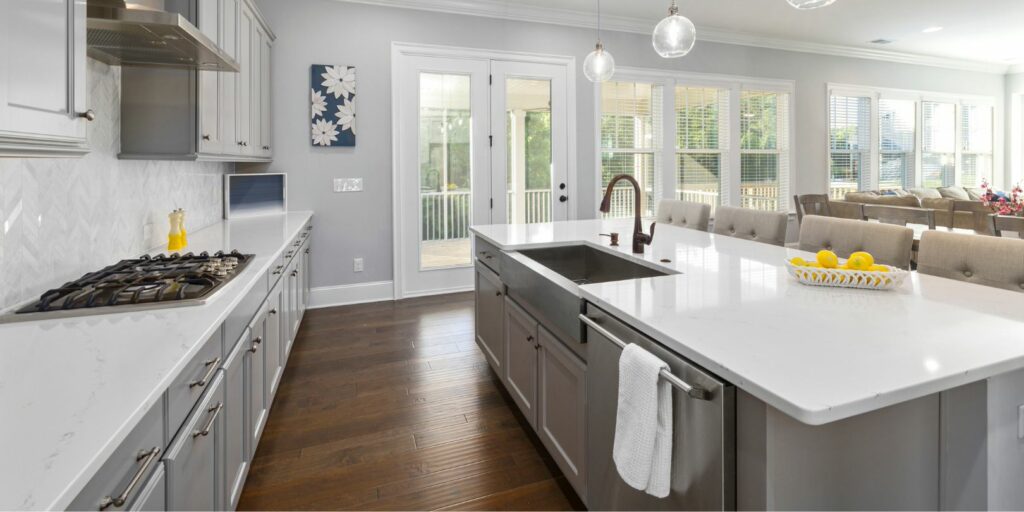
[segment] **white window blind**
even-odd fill
[[[676,178],[675,197],[682,200],[705,203],[715,209],[720,203],[722,180],[727,174],[729,143],[729,89],[677,86],[675,90],[676,152]]]
[[[960,184],[965,187],[978,187],[983,180],[992,181],[993,163],[993,107],[978,105],[962,105],[961,110],[961,149]]]
[[[955,184],[956,152],[956,105],[952,103],[929,101],[922,101],[922,154],[921,158],[922,172],[922,186],[928,188],[951,186]]]
[[[871,97],[831,95],[829,102],[830,176],[830,196],[834,199],[843,199],[847,192],[867,189],[871,170]]]
[[[788,204],[785,199],[788,193],[789,157],[789,94],[771,91],[743,90],[740,95],[740,135],[741,187],[740,194],[742,207],[760,210],[780,210]]]
[[[914,187],[916,161],[915,157],[916,139],[916,102],[912,100],[886,99],[879,100],[879,190],[890,190],[899,188],[908,189]]]
[[[644,193],[642,199],[642,210],[648,216],[653,216],[657,197],[660,197],[661,156],[663,121],[663,94],[661,85],[638,82],[606,82],[601,85],[601,185],[599,192],[599,201],[612,177],[619,174],[630,174],[639,182]],[[620,182],[613,194],[610,211],[605,217],[628,217],[634,214],[634,192],[628,183]]]

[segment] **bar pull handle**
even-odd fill
[[[684,381],[672,373],[667,369],[662,369],[659,376],[664,379],[674,386],[682,391],[692,398],[703,400],[710,400],[710,393],[706,390],[692,385]],[[579,320],[583,323],[618,346],[623,349],[626,347],[627,343],[620,339],[589,317],[584,314],[579,314]]]
[[[215,358],[215,359],[205,362],[204,365],[210,368],[201,380],[193,381],[189,383],[189,388],[197,387],[205,387],[219,367],[221,360],[220,356]]]
[[[102,511],[112,506],[119,507],[124,506],[131,495],[138,486],[152,464],[158,458],[160,451],[160,447],[154,447],[150,449],[142,451],[137,455],[136,461],[144,461],[142,465],[130,481],[127,487],[116,497],[107,496],[102,499],[98,510]]]
[[[217,417],[223,408],[223,401],[214,406],[208,409],[208,412],[213,413],[205,426],[200,430],[193,431],[192,435],[193,439],[202,436],[208,436]]]

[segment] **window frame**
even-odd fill
[[[661,187],[655,187],[655,200],[675,199],[678,174],[678,155],[690,150],[678,150],[675,104],[676,86],[728,89],[729,118],[728,122],[727,149],[721,149],[724,176],[720,176],[719,205],[740,206],[741,185],[740,110],[740,93],[744,90],[775,92],[788,95],[786,114],[786,147],[775,150],[786,163],[785,181],[780,171],[779,211],[790,212],[792,207],[789,191],[793,189],[795,177],[793,159],[797,146],[795,134],[796,108],[794,80],[776,79],[625,67],[619,67],[612,80],[618,82],[640,82],[662,86],[662,142],[660,150],[661,168],[656,168],[655,179]],[[604,151],[601,145],[602,100],[600,83],[594,83],[593,90],[595,160],[593,172],[598,188],[602,182],[601,155]],[[594,211],[597,219],[602,217],[598,207],[603,190],[598,190]],[[699,150],[707,154],[713,151]]]
[[[831,145],[829,141],[831,118],[831,96],[858,96],[871,98],[872,122],[871,136],[872,146],[870,162],[869,190],[877,190],[879,186],[882,152],[879,147],[880,125],[879,119],[880,111],[879,105],[881,100],[894,100],[913,101],[915,109],[914,158],[914,175],[911,182],[913,188],[923,187],[923,165],[924,145],[923,102],[950,103],[954,105],[954,186],[962,186],[963,168],[963,157],[962,130],[963,106],[987,107],[992,109],[992,185],[998,187],[1004,186],[1005,174],[997,171],[1003,167],[1003,148],[1004,140],[1003,113],[999,106],[999,98],[990,96],[948,93],[833,83],[826,83],[825,118],[826,170],[829,174],[825,178],[827,188],[830,181]]]

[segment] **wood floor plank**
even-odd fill
[[[472,293],[392,301],[307,311],[239,503],[239,510],[426,510],[430,509],[557,510],[581,509],[580,502],[504,391],[474,342]]]

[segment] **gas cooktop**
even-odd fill
[[[233,251],[227,254],[219,251],[212,255],[205,252],[196,255],[192,253],[149,256],[125,260],[67,283],[60,287],[46,292],[36,299],[0,318],[0,323],[74,316],[90,315],[201,304],[244,269],[254,256]]]

